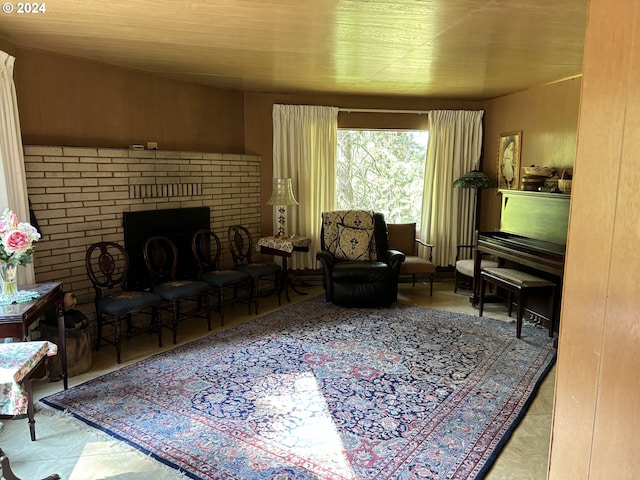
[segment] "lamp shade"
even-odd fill
[[[272,194],[267,203],[269,205],[283,206],[294,205],[299,205],[293,193],[291,178],[277,178],[273,180]]]
[[[487,175],[482,172],[478,170],[473,170],[468,172],[453,183],[453,188],[472,188],[476,189],[491,188],[496,188],[496,183],[490,179]]]

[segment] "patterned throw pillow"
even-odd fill
[[[338,236],[337,247],[335,253],[335,257],[339,259],[355,261],[369,260],[370,256],[370,246],[373,233],[373,229],[362,229],[347,227],[340,224],[337,226],[338,232]]]
[[[339,211],[323,212],[322,215],[325,249],[329,251],[331,254],[336,255],[336,251],[338,247],[338,225],[354,228],[367,230],[369,229],[374,230],[374,215],[373,211],[363,210],[348,210],[346,211]],[[370,250],[370,260],[377,260],[377,251],[374,237],[371,243]]]

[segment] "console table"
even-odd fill
[[[20,285],[18,289],[38,292],[38,297],[30,301],[5,305],[0,305],[0,338],[12,337],[19,338],[23,341],[28,341],[29,327],[40,318],[51,308],[55,308],[57,313],[57,320],[59,343],[58,353],[61,357],[61,367],[64,390],[68,389],[66,345],[63,302],[64,294],[61,282],[52,282],[29,285]]]

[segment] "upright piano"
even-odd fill
[[[482,255],[491,255],[498,258],[500,264],[513,268],[517,268],[554,281],[559,286],[555,297],[560,300],[568,225],[570,198],[569,194],[534,192],[536,191],[500,190],[502,197],[500,231],[478,233],[476,249],[474,253],[474,286],[471,301],[474,305],[479,303],[480,262]]]

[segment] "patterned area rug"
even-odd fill
[[[521,341],[516,339],[514,324],[420,307],[399,305],[388,309],[347,309],[328,304],[319,296],[160,354],[43,399],[44,403],[63,410],[196,479],[474,479],[486,472],[528,406],[536,388],[555,360],[555,351],[545,330],[524,324]]]

